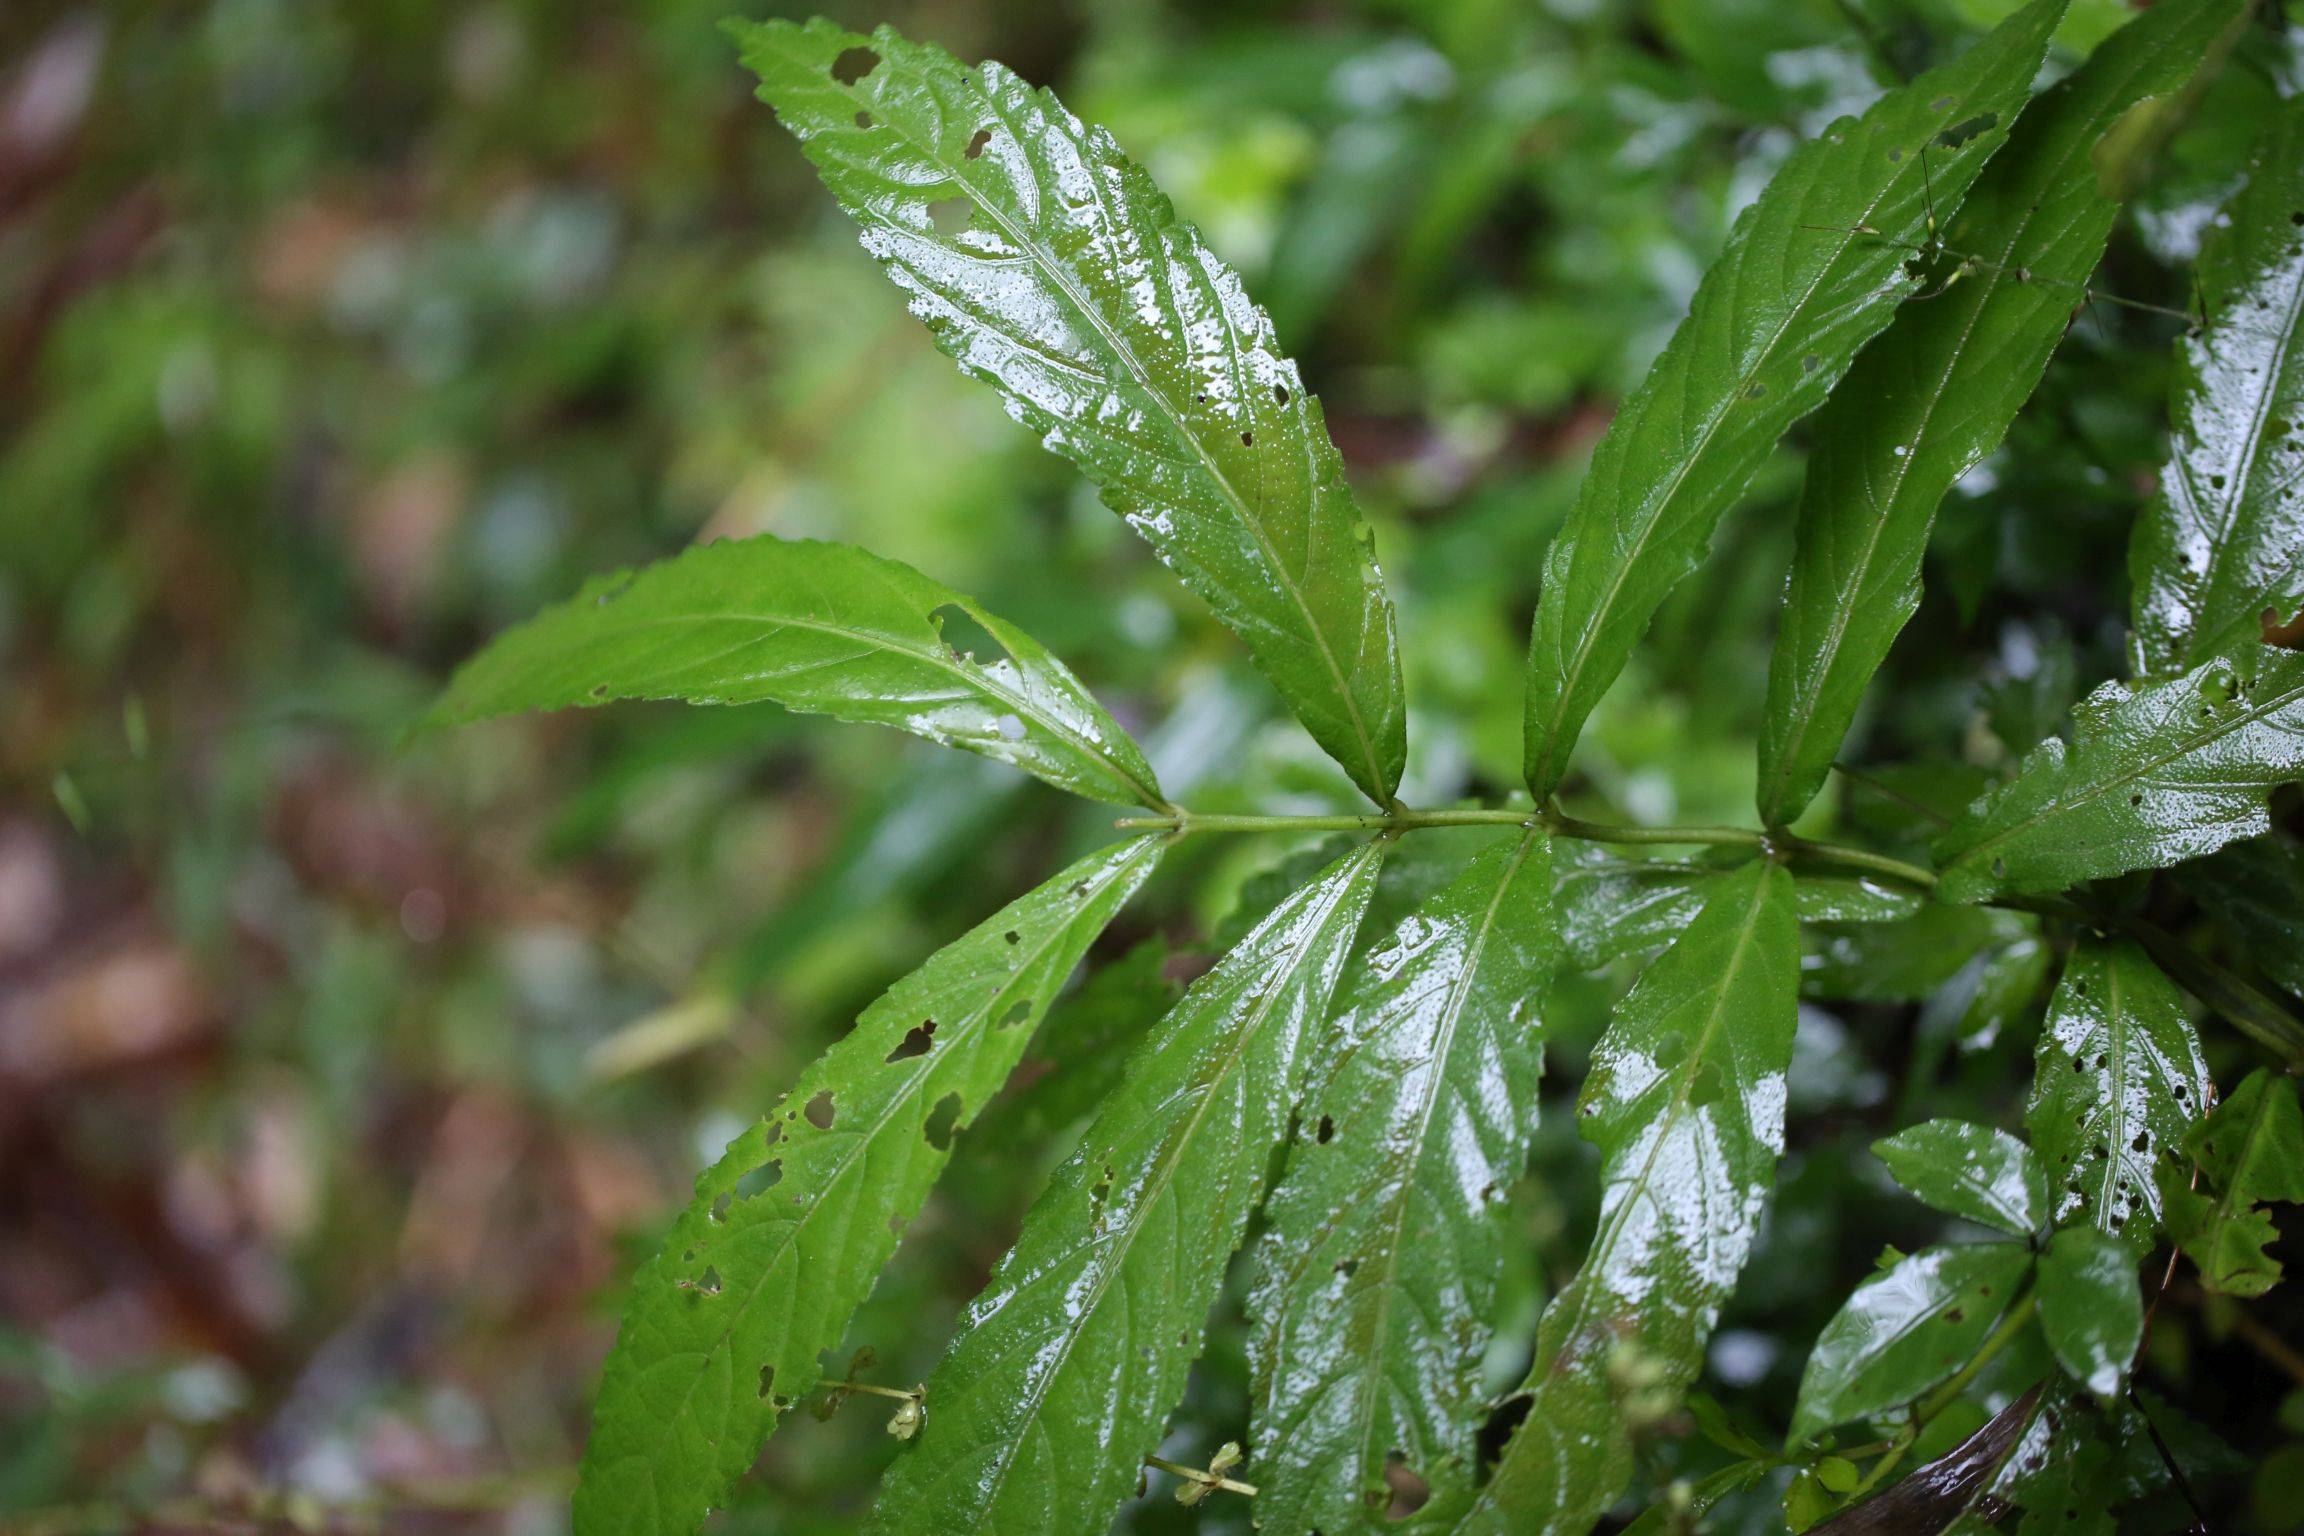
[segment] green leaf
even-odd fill
[[[1059,1003],[1018,1076],[1020,1083],[977,1132],[979,1147],[996,1157],[1027,1157],[1088,1116],[1120,1082],[1134,1047],[1179,998],[1183,986],[1165,973],[1173,952],[1164,937],[1145,940],[1090,974],[1076,992]]]
[[[2028,1239],[2047,1222],[2048,1200],[2045,1174],[2029,1147],[2006,1132],[1957,1119],[1936,1119],[1875,1142],[1872,1149],[1900,1185],[1934,1209]]]
[[[821,1352],[834,1349],[946,1163],[951,1138],[1003,1084],[1052,999],[1098,934],[1158,864],[1165,840],[1146,836],[1087,856],[936,954],[870,1006],[847,1036],[807,1069],[773,1112],[729,1144],[653,1260],[637,1275],[617,1343],[607,1362],[573,1507],[578,1536],[689,1536],[749,1466],[785,1408],[815,1385]]]
[[[613,698],[677,699],[700,704],[778,703],[790,709],[886,725],[1001,760],[1090,799],[1163,809],[1164,797],[1138,747],[1065,667],[1030,637],[916,570],[850,546],[762,537],[697,546],[659,564],[592,580],[573,598],[500,635],[457,672],[429,723],[459,723],[510,712],[597,704]],[[961,614],[1007,654],[981,658],[955,650],[942,633],[946,609]]]
[[[2069,1226],[2054,1232],[2040,1259],[2038,1285],[2039,1315],[2043,1332],[2053,1355],[2071,1377],[2100,1398],[2113,1394],[2124,1379],[2143,1337],[2143,1303],[2137,1275],[2137,1255],[2121,1242],[2092,1226]]]
[[[862,239],[962,371],[997,387],[1013,416],[1074,465],[1237,635],[1311,734],[1378,804],[1390,804],[1405,759],[1405,714],[1392,608],[1321,410],[1237,279],[1105,131],[1086,127],[1046,91],[1035,91],[996,62],[966,70],[942,50],[881,28],[867,39],[822,22],[730,24],[761,92],[862,231]]]
[[[1866,1419],[1912,1401],[1964,1366],[1989,1334],[2025,1280],[2032,1263],[2031,1251],[2020,1243],[1991,1243],[1926,1248],[1863,1282],[1820,1334],[1803,1374],[1788,1443],[1800,1443],[1835,1425]]]
[[[2183,1169],[2173,1164],[2161,1171],[2171,1235],[2191,1255],[2206,1288],[2229,1296],[2255,1297],[2271,1289],[2281,1277],[2282,1265],[2265,1250],[2277,1235],[2269,1213],[2261,1208],[2267,1201],[2304,1202],[2304,1122],[2294,1081],[2260,1068],[2185,1137],[2185,1148],[2217,1190],[2212,1200],[2189,1187]]]
[[[1381,845],[1355,849],[1278,907],[1192,989],[1130,1060],[1124,1080],[1026,1218],[1020,1237],[962,1318],[961,1333],[928,1382],[926,1425],[890,1473],[875,1511],[874,1531],[1056,1536],[1103,1530],[1136,1481],[1182,1391],[1212,1306],[1299,1096],[1308,1055],[1375,883]]]
[[[2040,1035],[2026,1120],[2032,1146],[2049,1168],[2055,1224],[2067,1226],[2084,1216],[2139,1255],[2152,1245],[2161,1215],[2154,1173],[2156,1160],[2171,1160],[2212,1089],[2194,1032],[2175,988],[2139,947],[2130,941],[2082,938],[2070,954]]]
[[[1729,1496],[1760,1483],[1776,1465],[1769,1459],[1738,1460],[1689,1486],[1684,1503],[1671,1491],[1624,1529],[1620,1536],[1667,1536],[1689,1529],[1686,1519],[1702,1517]]]
[[[1503,1201],[1525,1167],[1535,1116],[1546,1018],[1539,1010],[1555,960],[1549,839],[1535,830],[1485,850],[1356,965],[1340,995],[1332,1071],[1307,1096],[1285,1174],[1267,1204],[1268,1231],[1248,1308],[1254,1388],[1259,1529],[1288,1536],[1357,1529],[1388,1500],[1387,1464],[1396,1461],[1424,1479],[1434,1500],[1455,1501],[1470,1490],[1482,1407],[1480,1371],[1504,1260]]]
[[[1951,902],[1976,902],[2003,895],[2053,893],[2088,880],[2172,864],[2268,830],[2266,803],[2271,789],[2304,775],[2304,656],[2253,644],[2233,656],[2213,658],[2180,677],[2128,687],[2107,682],[2077,708],[2073,744],[2051,738],[2025,757],[2015,780],[1983,796],[1934,845],[1941,872],[1936,894]]]
[[[2184,864],[2174,871],[2177,883],[2216,918],[2267,976],[2289,992],[2304,995],[2304,848],[2278,833],[2229,845],[2204,859]]]
[[[1595,970],[1618,958],[1661,948],[1681,934],[1703,905],[1710,886],[1722,874],[1722,866],[1673,860],[1625,858],[1592,843],[1576,842],[1556,855],[1555,905],[1558,910],[1564,963],[1576,970]],[[1803,923],[1887,923],[1922,912],[1924,900],[1917,892],[1864,876],[1803,874],[1796,881],[1795,899],[1798,918]]]
[[[2304,310],[2304,257],[2291,216],[2304,206],[2304,103],[2282,101],[2255,152],[2247,181],[2203,242],[2197,277],[2211,323],[2180,340],[2169,412],[2175,435],[2159,493],[2137,523],[2130,555],[2135,662],[2138,672],[2169,674],[2262,637],[2267,619],[2282,626],[2304,609],[2304,435],[2294,430],[2304,411],[2304,349],[2296,345]]]
[[[1919,1001],[1952,980],[1972,956],[1994,945],[2010,943],[2037,923],[2023,914],[1929,902],[1902,920],[1863,925],[1813,924],[1805,931],[1802,976],[1803,995],[1821,999],[1876,1002]]]
[[[1821,403],[1852,359],[1917,285],[1905,268],[1910,245],[1927,237],[1930,190],[1940,213],[1953,209],[2005,136],[2026,97],[2064,0],[2035,0],[1957,60],[1883,97],[1859,120],[1843,119],[1791,154],[1756,203],[1744,212],[1693,298],[1690,313],[1597,447],[1576,505],[1548,551],[1531,640],[1525,727],[1525,771],[1540,805],[1558,788],[1583,722],[1614,680],[1669,590],[1699,564],[1720,518],[1787,427]]]
[[[1540,1321],[1533,1367],[1521,1390],[1531,1409],[1472,1505],[1446,1529],[1492,1536],[1585,1532],[1620,1493],[1632,1474],[1632,1434],[1666,1414],[1701,1366],[1706,1341],[1749,1251],[1783,1144],[1783,1115],[1796,1017],[1797,936],[1791,878],[1771,861],[1757,861],[1722,877],[1677,942],[1642,973],[1596,1048],[1579,1104],[1582,1131],[1601,1151],[1603,1185],[1598,1229],[1576,1277],[1555,1297]]]
[[[2001,440],[2069,325],[2077,291],[2097,266],[2119,208],[2091,171],[2091,151],[2137,102],[2182,88],[2214,41],[2242,12],[2241,0],[2185,0],[2155,6],[2105,43],[2081,68],[2027,108],[1947,229],[1947,244],[1961,256],[1981,258],[1936,299],[1907,306],[1857,361],[1816,420],[1798,519],[1796,554],[1771,663],[1760,749],[1758,806],[1764,823],[1779,827],[1799,815],[1821,787],[1870,680],[1919,602],[1923,555],[1937,507],[1946,492]]]

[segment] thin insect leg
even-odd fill
[[[1923,180],[1924,203],[1931,245],[1940,246],[1940,230],[1932,194],[1932,178],[1928,162],[1928,146],[1925,142],[1920,148],[1919,157]]]

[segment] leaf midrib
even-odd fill
[[[1205,473],[1235,510],[1237,523],[1250,534],[1272,575],[1302,617],[1351,725],[1362,756],[1371,798],[1385,779],[1357,698],[1347,684],[1325,629],[1318,621],[1295,578],[1244,500],[1165,392],[1155,385],[1133,352],[1041,243],[1029,236],[935,148],[920,141],[892,115],[885,124],[930,163],[939,168],[973,205],[985,212],[1016,247],[1024,251],[1104,341],[1134,381],[1191,449]],[[1101,177],[1091,176],[1098,207],[1109,227],[1112,223]],[[883,226],[917,238],[921,232],[877,218]],[[1012,134],[1015,127],[996,103],[987,104]],[[1308,504],[1317,502],[1317,482],[1308,477]],[[1308,537],[1314,524],[1314,506],[1305,509]],[[1166,262],[1164,231],[1156,230]],[[1298,430],[1310,432],[1308,420]],[[1037,166],[1031,172],[1037,184]]]
[[[1020,1456],[1022,1435],[1037,1422],[1040,1407],[1100,1307],[1104,1295],[1124,1265],[1145,1220],[1165,1196],[1186,1149],[1192,1144],[1221,1084],[1231,1078],[1286,988],[1283,984],[1270,987],[1233,1035],[1232,1047],[1221,1059],[1221,1069],[1210,1075],[1202,1093],[1156,1169],[1155,1177],[1126,1223],[1097,1245],[1112,1253],[1063,1336],[1063,1342],[1023,1400],[1024,1411],[1014,1435],[1000,1449],[994,1474],[984,1488],[971,1528],[980,1530],[998,1504],[1000,1495]],[[1309,923],[1306,940],[1293,955],[1284,974],[1292,974],[1302,962],[1304,953],[1318,940],[1348,888],[1358,879],[1359,869],[1337,880],[1317,922]],[[1371,857],[1369,849],[1362,849],[1359,858]]]

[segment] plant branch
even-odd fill
[[[1847,1502],[1853,1505],[1885,1479],[1899,1463],[1923,1430],[1957,1398],[1977,1374],[2010,1343],[2031,1319],[2037,1305],[2035,1293],[2028,1289],[2010,1308],[1998,1326],[1960,1370],[1920,1402],[1907,1425],[1852,1492]]]

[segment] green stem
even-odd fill
[[[1867,1473],[1845,1502],[1853,1506],[1887,1477],[1918,1438],[1921,1432],[1958,1397],[1985,1365],[1995,1358],[2030,1321],[2037,1307],[2036,1294],[2028,1289],[2010,1308],[1997,1327],[1964,1366],[1920,1403],[1907,1427]]]

